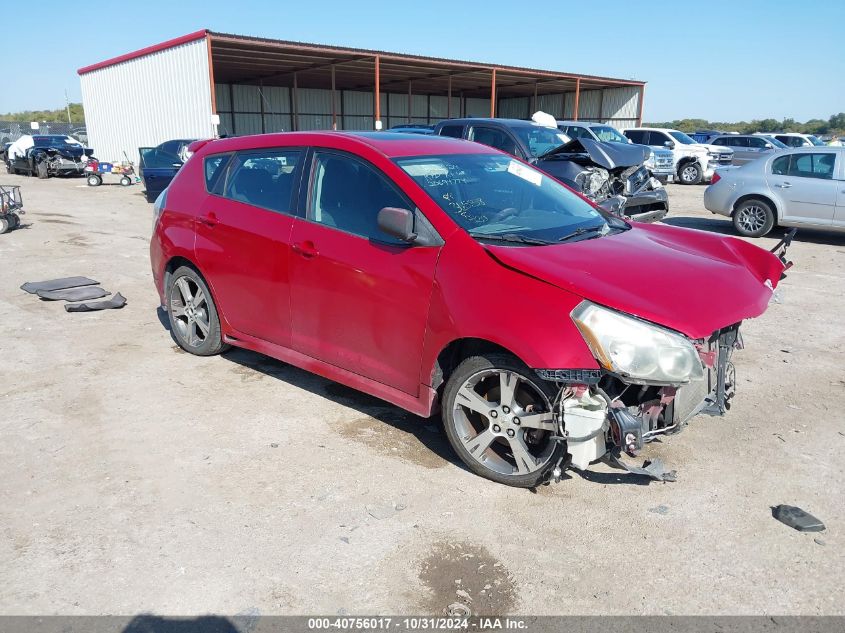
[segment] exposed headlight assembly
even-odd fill
[[[625,378],[629,382],[640,384],[663,384],[678,385],[703,377],[703,366],[695,347],[687,338],[673,332],[584,300],[572,311],[571,316],[597,361],[606,369]]]

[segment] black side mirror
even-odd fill
[[[414,230],[414,213],[407,209],[392,207],[385,207],[380,210],[377,217],[377,225],[381,231],[404,242],[412,243],[418,237]]]
[[[664,143],[664,147],[671,150],[674,149],[675,145],[676,144],[672,141],[665,141]]]

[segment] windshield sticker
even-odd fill
[[[510,161],[507,171],[512,174],[517,176],[535,185],[540,186],[542,181],[542,174],[516,161]]]

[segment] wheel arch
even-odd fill
[[[773,209],[775,216],[775,226],[781,218],[781,212],[778,206],[771,197],[765,194],[757,193],[748,193],[741,196],[733,203],[731,211],[731,217],[735,213],[739,205],[749,200],[756,199],[763,201]]]
[[[443,385],[447,382],[454,369],[465,359],[472,356],[488,353],[502,353],[510,355],[524,363],[523,359],[513,351],[499,344],[487,339],[472,337],[465,337],[452,340],[438,353],[431,371],[431,386],[437,390],[442,390]]]

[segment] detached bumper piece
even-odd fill
[[[629,464],[622,460],[620,451],[617,448],[607,454],[607,461],[613,466],[623,469],[632,474],[645,476],[657,481],[672,482],[676,481],[676,470],[667,471],[659,457],[652,460],[645,460],[641,467]]]

